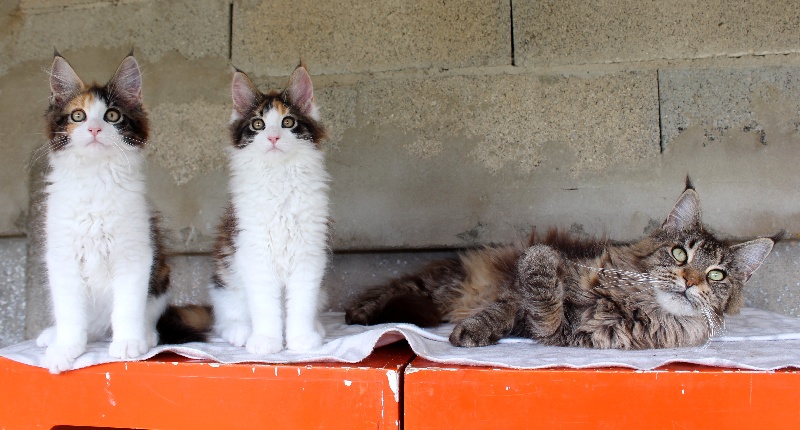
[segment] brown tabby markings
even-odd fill
[[[737,314],[743,303],[743,285],[764,260],[772,248],[774,239],[762,238],[733,246],[718,240],[705,230],[701,222],[699,198],[687,178],[687,188],[661,227],[649,236],[632,243],[615,243],[607,240],[579,238],[553,230],[543,237],[533,234],[526,249],[512,246],[487,248],[470,251],[456,259],[436,262],[415,275],[409,275],[368,291],[346,310],[346,321],[350,324],[374,324],[382,322],[409,322],[424,326],[446,321],[457,323],[449,339],[455,346],[483,346],[495,343],[504,336],[515,335],[529,337],[549,345],[633,349],[658,348],[701,345],[722,325],[724,313]]]

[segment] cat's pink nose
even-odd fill
[[[269,136],[268,139],[274,146],[280,138],[279,136]]]
[[[102,129],[98,126],[94,127],[89,127],[88,129],[93,136],[93,137],[97,137],[97,135],[101,130]]]

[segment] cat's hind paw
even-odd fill
[[[43,365],[48,368],[48,369],[51,374],[55,374],[72,369],[75,359],[85,351],[85,345],[78,344],[66,345],[52,344],[46,348]]]
[[[37,346],[42,347],[46,347],[55,343],[56,335],[56,330],[55,326],[51,326],[42,331],[42,332],[37,338],[36,342]]]
[[[283,349],[282,339],[265,335],[253,334],[247,340],[246,345],[246,349],[249,353],[257,355],[266,355],[279,352]]]
[[[234,346],[239,347],[245,346],[247,341],[250,336],[251,332],[249,325],[245,324],[230,324],[228,325],[215,327],[215,330],[220,337]]]
[[[455,346],[464,347],[478,347],[496,344],[499,339],[494,335],[492,330],[480,319],[474,317],[470,317],[457,324],[454,329],[449,338],[450,343]]]
[[[317,332],[313,332],[297,336],[287,337],[286,341],[288,350],[297,351],[307,351],[318,347],[323,344],[323,337]]]
[[[109,350],[109,355],[115,358],[126,359],[139,357],[147,353],[150,349],[146,340],[142,339],[123,339],[121,340],[112,340]]]
[[[345,322],[349,325],[373,325],[374,315],[376,313],[374,307],[369,304],[364,304],[346,309],[345,316]]]

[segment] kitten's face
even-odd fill
[[[46,114],[51,150],[55,152],[77,152],[83,154],[120,154],[126,151],[143,147],[148,137],[148,118],[142,106],[141,93],[141,74],[136,60],[130,55],[124,60],[111,80],[104,86],[95,85],[87,86],[81,81],[67,62],[61,56],[56,56],[52,68],[50,105]]]
[[[254,156],[279,159],[310,149],[317,150],[325,132],[320,122],[313,96],[313,89],[310,78],[304,67],[300,66],[293,73],[287,89],[280,93],[263,94],[259,92],[244,73],[237,71],[234,76],[232,87],[232,94],[234,108],[231,120],[232,145],[236,150],[247,151]]]
[[[655,284],[656,300],[662,308],[675,315],[712,317],[727,312],[736,312],[742,304],[742,287],[770,252],[774,242],[770,239],[759,239],[731,247],[703,230],[700,215],[699,197],[693,189],[687,189],[681,197],[663,225],[652,237],[659,246],[653,254],[646,259],[650,267],[650,275],[656,278]]]

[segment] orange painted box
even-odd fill
[[[49,429],[61,425],[103,427],[159,429],[254,429],[277,428],[312,429],[399,429],[401,420],[401,385],[404,368],[414,356],[407,345],[402,343],[380,348],[359,364],[311,363],[283,365],[247,364],[221,364],[183,358],[176,355],[160,355],[148,361],[104,364],[55,375],[49,374],[46,370],[0,358],[0,429]]]
[[[529,428],[556,429],[755,429],[800,429],[800,370],[751,371],[676,364],[650,371],[638,371],[620,368],[515,370],[437,364],[417,357],[406,369],[404,383],[405,429],[502,429],[507,430]]]

